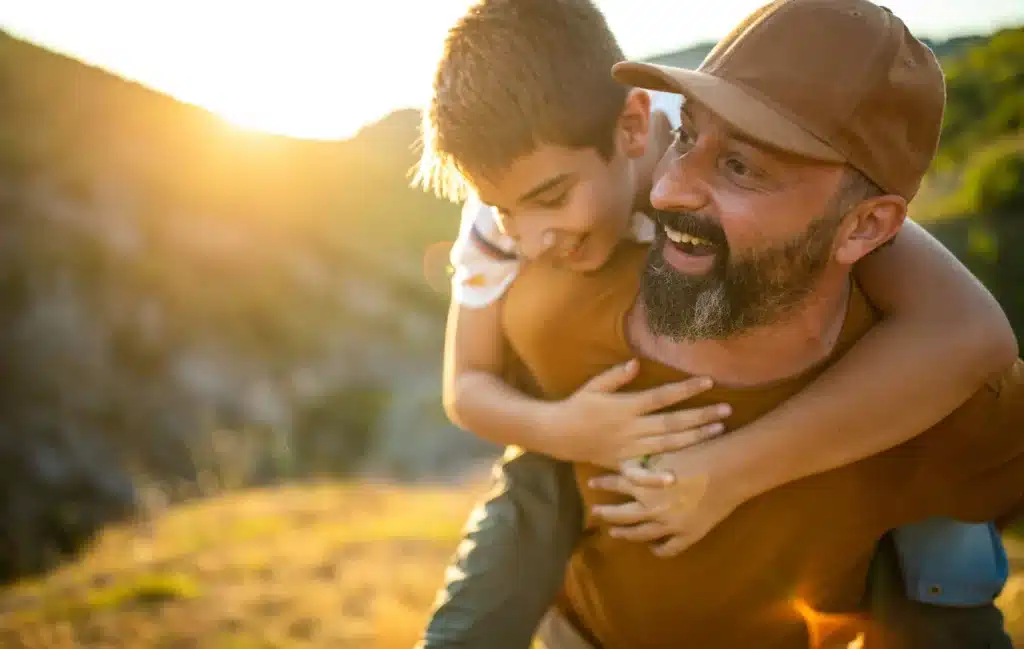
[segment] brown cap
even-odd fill
[[[888,10],[865,0],[778,0],[752,13],[714,48],[696,71],[634,62],[622,62],[613,68],[613,76],[623,84],[679,94],[706,106],[733,127],[770,146],[818,160],[850,163],[885,191],[912,199],[936,152],[945,99],[944,77],[935,55]]]

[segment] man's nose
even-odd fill
[[[700,157],[691,153],[681,156],[670,151],[657,167],[655,182],[650,195],[651,205],[656,209],[668,211],[685,211],[696,212],[705,207],[709,200],[706,178],[709,173]]]

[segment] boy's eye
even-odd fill
[[[546,208],[557,208],[563,206],[566,202],[569,191],[565,191],[552,198],[537,199],[537,204]]]

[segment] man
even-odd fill
[[[580,504],[572,473],[537,456],[528,454],[509,459],[499,474],[499,487],[487,503],[484,516],[475,516],[448,582],[446,591],[427,634],[428,647],[525,647],[537,622],[561,581],[560,575],[566,558],[579,534]],[[987,527],[928,522],[899,529],[901,551],[897,566],[892,543],[885,542],[875,571],[881,577],[873,587],[875,602],[894,598],[895,619],[906,627],[927,630],[915,646],[934,647],[930,637],[957,636],[957,629],[990,629],[1000,633],[1001,619],[991,604],[992,594],[998,591],[1003,573],[998,568],[999,548]],[[729,512],[733,505],[702,507],[691,519],[699,525],[680,525],[681,516],[673,521],[680,535],[661,545],[671,545],[679,537],[692,543],[706,528],[708,512]],[[493,27],[512,31],[505,39],[516,39],[517,30],[525,30],[540,42],[541,55],[549,35],[560,28],[533,24],[518,14],[515,20],[506,19]],[[552,3],[544,15],[573,12],[574,19],[583,24],[602,23],[596,9],[584,3]],[[576,34],[572,40],[579,47],[588,42],[597,53],[573,59],[586,62],[600,59],[601,44],[615,39],[598,29],[596,34]],[[859,436],[855,426],[820,439],[834,439],[835,448],[827,452],[836,462],[847,439]],[[794,456],[811,466],[814,451],[800,442],[762,452],[764,458],[777,458],[778,449],[801,448]],[[482,102],[485,109],[491,97],[501,94],[500,87],[467,100],[465,91],[454,94],[453,101]],[[585,77],[594,75],[584,63],[579,64],[578,74],[568,76],[571,85],[587,87]],[[926,275],[915,271],[926,264],[923,259],[905,270],[918,279],[902,285],[921,286]],[[732,434],[751,449],[759,446],[743,431]],[[706,505],[710,497],[736,490],[719,487],[708,491],[701,503]],[[921,385],[917,393],[935,395],[930,401],[941,403],[942,397]],[[789,424],[790,429],[807,426],[820,431],[821,423]],[[594,105],[594,97],[619,94],[593,91],[588,106]],[[550,129],[551,123],[538,114],[531,118]],[[905,575],[907,594],[901,579],[892,577],[901,569]],[[482,130],[486,142],[495,132],[494,128]],[[505,142],[515,130],[511,125],[504,132]],[[531,14],[521,2],[518,13]],[[599,72],[605,85],[609,80],[606,72]],[[936,419],[948,409],[936,408]],[[729,486],[731,480],[719,479],[719,484]],[[919,602],[947,605],[936,608]],[[831,415],[829,422],[845,422]],[[955,355],[950,348],[944,358]],[[777,439],[797,439],[790,435]]]
[[[860,0],[789,0],[760,9],[718,45],[698,73],[629,63],[616,67],[617,78],[630,85],[683,94],[688,98],[676,147],[665,159],[652,198],[660,228],[649,257],[644,247],[626,246],[602,269],[583,278],[542,262],[526,266],[505,300],[506,327],[510,343],[546,395],[567,394],[612,362],[643,356],[636,390],[700,373],[715,377],[718,387],[698,400],[733,403],[732,426],[742,426],[793,393],[844,352],[873,325],[874,315],[850,277],[850,266],[895,236],[935,150],[943,106],[943,80],[935,58],[890,12]],[[570,627],[591,645],[601,647],[807,647],[830,624],[864,635],[865,646],[894,647],[887,611],[863,596],[875,545],[887,530],[938,516],[971,521],[1006,520],[1024,501],[1024,374],[1019,363],[949,417],[911,442],[861,462],[775,489],[748,502],[678,557],[661,560],[633,541],[668,535],[681,508],[674,490],[641,488],[621,478],[602,479],[592,466],[575,467],[587,515],[585,538],[574,554],[555,626]],[[684,495],[700,482],[715,494],[715,476],[668,455],[658,463],[674,472]],[[964,637],[947,646],[992,646],[996,640]],[[542,336],[529,323],[546,322]],[[850,58],[851,47],[865,54]]]

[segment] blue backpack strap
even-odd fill
[[[896,529],[892,533],[900,563],[908,597],[922,603],[945,606],[966,607],[990,604],[999,594],[1008,579],[1009,571],[1008,558],[999,532],[992,523],[967,523],[946,518],[932,518]]]

